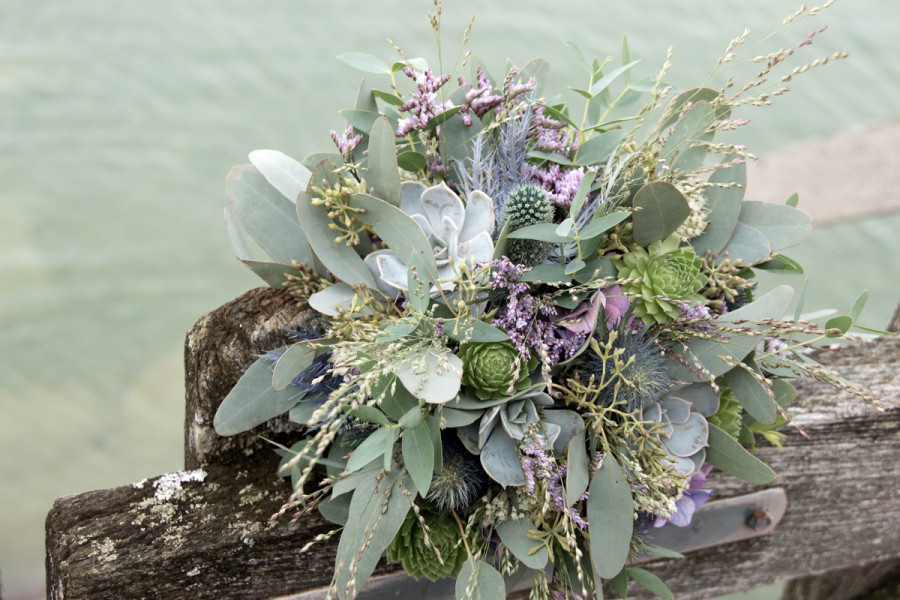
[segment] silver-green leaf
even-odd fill
[[[503,577],[494,568],[484,561],[470,558],[463,567],[457,577],[455,587],[456,600],[506,600],[506,587]]]
[[[600,468],[594,476],[589,487],[589,497],[587,501],[587,515],[590,526],[590,546],[591,562],[595,575],[607,580],[616,576],[625,564],[628,558],[633,528],[633,501],[629,484],[622,468],[612,455],[605,455]]]
[[[214,428],[219,435],[228,436],[241,433],[289,411],[303,395],[295,389],[276,391],[272,388],[272,362],[265,358],[260,358],[248,369],[222,402],[218,409],[214,418]]]

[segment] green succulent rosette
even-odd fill
[[[666,239],[651,244],[648,249],[633,247],[630,252],[624,255],[619,264],[618,277],[632,281],[621,286],[630,297],[636,316],[646,324],[664,323],[683,316],[677,302],[703,302],[703,297],[698,293],[708,282],[708,277],[701,272],[702,261],[690,247],[680,248],[678,236],[674,235]]]
[[[526,361],[510,342],[462,343],[459,355],[463,363],[462,383],[481,400],[487,400],[509,396],[528,387],[530,383],[529,373],[537,367],[538,360],[533,357]]]
[[[400,562],[407,574],[416,579],[425,577],[432,581],[442,578],[453,577],[459,572],[467,558],[467,553],[456,524],[449,517],[442,520],[424,511],[420,513],[428,529],[429,547],[425,542],[425,530],[417,517],[413,513],[407,517],[398,533],[387,550],[388,561]],[[438,553],[443,561],[438,559]]]

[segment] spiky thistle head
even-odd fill
[[[539,187],[531,183],[526,183],[518,186],[511,190],[505,204],[505,213],[509,226],[509,231],[513,231],[537,224],[552,223],[555,215],[555,209],[547,193]],[[551,248],[551,244],[534,240],[510,240],[508,244],[509,258],[517,264],[522,264],[529,266],[540,264],[547,256]]]
[[[426,499],[441,511],[451,511],[460,512],[467,508],[484,494],[487,486],[487,478],[477,458],[469,453],[454,439],[449,435],[444,437],[442,449],[443,467],[441,471],[433,476],[431,486]]]
[[[592,351],[588,352],[582,368],[586,377],[594,376],[598,382],[605,373],[607,378],[616,371],[616,362],[625,365],[620,370],[618,379],[621,385],[610,384],[602,390],[600,398],[604,405],[610,405],[614,403],[625,403],[628,411],[634,411],[655,400],[672,386],[673,381],[667,373],[666,362],[655,342],[655,338],[641,332],[633,333],[626,331],[617,336],[613,346],[622,349],[622,354],[616,360],[610,356],[602,357]]]

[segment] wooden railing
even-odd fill
[[[288,484],[274,476],[278,458],[260,435],[285,443],[296,437],[291,424],[277,419],[256,431],[224,439],[214,433],[211,421],[220,402],[259,353],[285,343],[285,327],[313,317],[283,291],[258,288],[202,318],[187,335],[185,350],[186,398],[185,435],[185,472],[121,487],[64,497],[55,502],[46,520],[48,598],[58,599],[187,598],[268,598],[292,594],[329,584],[337,543],[324,543],[303,554],[298,550],[314,536],[332,529],[315,513],[295,521],[270,519],[290,492]],[[783,521],[771,535],[691,553],[685,560],[652,562],[649,567],[666,580],[680,600],[703,599],[780,580],[791,580],[784,597],[791,600],[876,598],[897,589],[900,566],[900,407],[894,403],[881,413],[857,399],[816,381],[801,381],[794,419],[808,437],[789,427],[784,449],[761,447],[758,454],[781,475],[775,485],[786,489],[789,505]],[[823,352],[818,359],[890,400],[900,399],[900,339],[891,337]],[[719,473],[710,480],[719,499],[748,493],[752,488]],[[395,565],[380,564],[377,574],[397,570]]]

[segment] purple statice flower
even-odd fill
[[[353,151],[361,141],[363,137],[362,134],[355,134],[352,125],[348,124],[343,134],[338,134],[335,130],[331,130],[330,135],[342,156],[346,158],[350,157]]]
[[[535,116],[530,134],[534,140],[535,146],[538,150],[557,153],[570,158],[578,146],[576,131],[570,134],[565,122],[548,117],[543,114],[544,106],[539,104],[535,109]]]
[[[464,101],[459,112],[466,126],[471,126],[473,113],[476,117],[481,117],[489,111],[502,105],[504,101],[503,95],[494,93],[493,87],[480,66],[476,70],[477,84],[472,86],[470,90],[466,93]],[[461,76],[459,80],[461,87],[467,83]]]
[[[699,471],[691,479],[688,488],[676,502],[676,509],[667,517],[657,516],[654,523],[654,527],[661,527],[668,523],[672,524],[678,527],[685,527],[689,526],[695,511],[707,502],[711,496],[712,490],[704,489],[707,483],[707,477],[712,468],[711,464],[704,464]]]
[[[678,305],[686,320],[695,321],[690,325],[697,330],[712,331],[716,330],[716,326],[713,321],[713,317],[708,306],[705,306],[702,302],[698,301],[693,303],[685,302],[678,302]]]
[[[521,447],[522,454],[521,463],[525,478],[524,492],[529,495],[534,494],[538,480],[545,483],[548,503],[544,509],[568,514],[577,527],[583,530],[587,528],[588,524],[574,507],[567,506],[564,488],[566,467],[558,465],[556,459],[548,449],[548,442],[543,434],[537,433],[526,438],[525,442]],[[587,499],[589,493],[585,491],[577,501],[582,501]]]
[[[443,75],[437,78],[430,69],[420,73],[407,66],[402,70],[405,75],[416,82],[416,89],[408,100],[398,107],[399,112],[409,114],[399,120],[397,132],[395,132],[397,136],[404,136],[415,130],[424,129],[432,118],[454,106],[451,101],[439,102],[437,92],[449,79],[449,75]]]
[[[526,167],[527,176],[530,180],[540,185],[548,194],[552,202],[559,206],[569,206],[578,190],[585,173],[584,168],[563,167],[555,163],[549,163],[541,167],[530,165]]]
[[[499,260],[493,261],[491,283],[492,289],[505,291],[507,295],[491,324],[505,330],[513,344],[526,360],[536,354],[545,366],[568,359],[578,350],[587,338],[587,334],[571,332],[554,320],[557,316],[558,308],[541,297],[529,293],[530,289],[527,284],[518,280],[525,271],[525,266],[515,264],[505,257]]]

